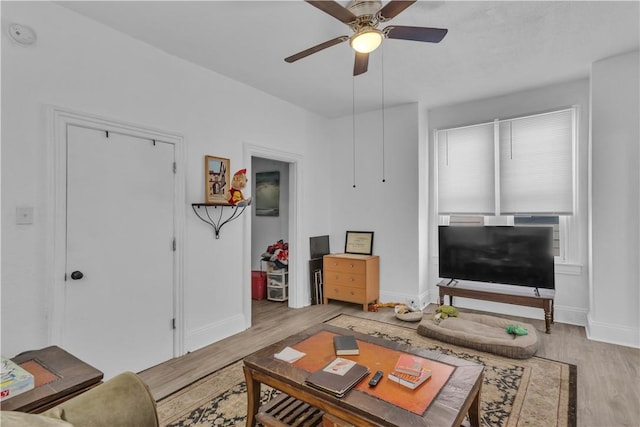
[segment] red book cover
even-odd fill
[[[424,366],[421,358],[416,357],[409,354],[404,353],[399,356],[394,369],[397,373],[402,373],[414,376],[420,376]]]

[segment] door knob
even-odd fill
[[[71,273],[71,279],[76,280],[82,279],[83,277],[83,273],[79,271],[75,271]]]

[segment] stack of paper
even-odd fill
[[[293,363],[301,358],[307,354],[296,350],[290,347],[286,347],[278,353],[274,354],[274,358],[285,361],[289,363]]]

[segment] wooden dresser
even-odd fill
[[[370,255],[344,254],[324,255],[323,261],[324,289],[324,303],[327,304],[329,299],[338,300],[362,304],[364,311],[368,311],[368,304],[379,300],[379,257]]]

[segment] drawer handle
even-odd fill
[[[350,281],[352,282],[355,281],[354,277],[350,277]]]
[[[352,262],[350,265],[351,268],[354,268],[354,264]]]
[[[353,291],[349,292],[352,294],[350,295],[355,295]]]

